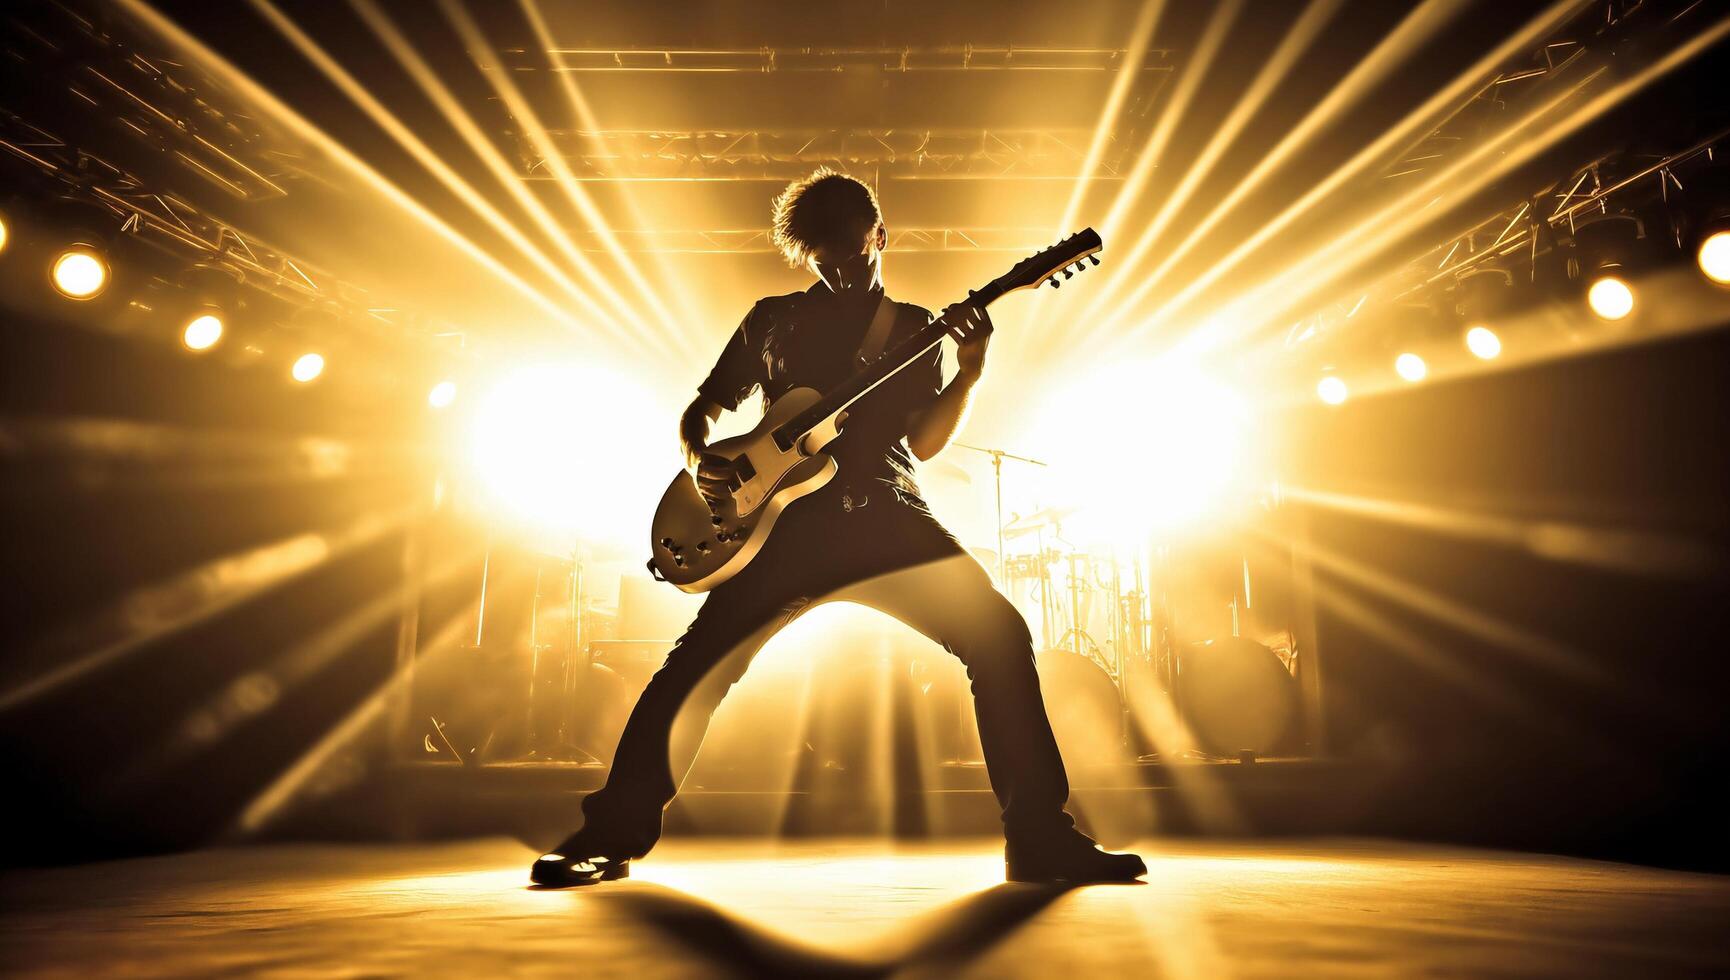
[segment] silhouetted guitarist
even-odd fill
[[[583,801],[584,826],[532,866],[533,881],[566,887],[625,877],[631,860],[647,854],[660,837],[663,816],[721,698],[768,638],[815,602],[841,594],[892,615],[954,653],[968,669],[990,782],[1003,811],[1008,879],[1022,881],[1120,881],[1146,873],[1139,856],[1104,852],[1077,829],[1064,809],[1069,785],[1042,701],[1028,626],[926,505],[915,480],[915,462],[936,456],[959,428],[984,367],[992,326],[984,310],[960,304],[945,311],[956,346],[957,374],[943,385],[940,346],[875,389],[851,410],[841,436],[825,448],[840,464],[834,482],[790,507],[762,551],[742,572],[715,588],[637,702],[621,737],[607,783]],[[931,322],[927,310],[885,299],[880,266],[887,235],[874,193],[852,177],[823,169],[789,186],[774,204],[774,239],[792,265],[818,276],[810,289],[759,301],[736,330],[681,420],[681,440],[704,497],[718,499],[732,476],[727,459],[705,453],[711,423],[760,388],[768,404],[794,387],[831,390],[883,351]]]

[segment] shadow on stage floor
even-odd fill
[[[876,978],[912,972],[952,976],[1068,890],[1068,886],[1005,883],[971,895],[941,910],[893,949],[866,957],[844,957],[782,937],[696,898],[670,889],[651,886],[646,890],[617,894],[612,901],[640,922],[718,973],[734,971],[753,977]]]
[[[665,977],[930,977],[1463,975],[1614,977],[1730,973],[1721,925],[1730,919],[1730,878],[1533,854],[1360,840],[1148,841],[1141,848],[1150,868],[1146,885],[1063,888],[1004,884],[1001,843],[983,839],[902,843],[873,839],[775,841],[674,837],[633,867],[631,879],[571,890],[533,889],[525,876],[534,852],[503,838],[431,845],[254,846],[0,874],[0,960],[7,975],[594,976],[649,980]]]

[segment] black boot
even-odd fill
[[[580,830],[551,851],[540,856],[531,867],[530,880],[539,886],[560,888],[586,885],[629,877],[630,857],[615,853],[613,849],[598,848],[586,841]]]
[[[1006,845],[1006,876],[1009,881],[1055,883],[1131,882],[1148,871],[1144,863],[1136,854],[1104,852],[1090,837],[1072,829],[1047,837],[1011,839]]]

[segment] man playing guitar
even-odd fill
[[[875,388],[849,411],[842,434],[825,449],[840,465],[833,482],[788,507],[775,534],[745,570],[716,587],[638,700],[620,740],[607,784],[583,800],[584,827],[534,863],[530,877],[541,885],[568,886],[626,877],[630,861],[649,852],[660,836],[663,812],[695,755],[709,717],[770,636],[816,602],[842,597],[889,613],[954,653],[968,669],[990,782],[1004,813],[1007,878],[1020,881],[1129,881],[1146,872],[1139,856],[1105,852],[1076,828],[1065,808],[1069,784],[1042,702],[1029,631],[1023,619],[922,501],[914,465],[941,452],[959,428],[985,363],[992,327],[984,308],[963,302],[942,315],[957,345],[957,374],[943,385],[940,346]],[[795,387],[829,391],[894,344],[931,323],[925,309],[886,300],[881,274],[886,234],[874,192],[852,177],[821,169],[788,187],[774,204],[774,239],[792,265],[815,273],[818,281],[802,292],[763,299],[745,316],[682,418],[680,436],[703,497],[716,502],[735,478],[727,459],[706,453],[710,423],[761,388],[767,405]]]

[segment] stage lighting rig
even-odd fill
[[[1483,267],[1461,277],[1456,286],[1455,310],[1464,326],[1462,341],[1472,355],[1482,360],[1492,360],[1502,352],[1502,342],[1496,328],[1516,303],[1513,275],[1504,269]]]
[[[297,382],[304,384],[310,383],[321,376],[325,367],[325,359],[321,354],[314,352],[309,352],[300,356],[293,364],[291,368],[291,377]]]
[[[1476,325],[1469,328],[1464,335],[1464,342],[1468,350],[1476,357],[1482,360],[1493,360],[1502,353],[1502,342],[1498,334],[1487,326]]]
[[[179,314],[176,319],[183,346],[192,351],[207,351],[220,341],[227,330],[235,324],[244,307],[242,274],[238,271],[213,262],[203,262],[190,268],[180,276],[184,300],[177,305]]]
[[[106,292],[114,275],[110,257],[122,228],[122,219],[104,206],[67,195],[47,203],[41,210],[39,223],[44,241],[53,241],[46,270],[49,284],[63,297],[79,301],[93,300]]]
[[[1423,357],[1416,353],[1408,351],[1400,353],[1395,359],[1394,364],[1395,371],[1401,379],[1409,383],[1414,383],[1424,380],[1428,373],[1428,366]]]
[[[429,390],[427,398],[429,406],[435,409],[441,409],[450,406],[455,400],[457,393],[457,387],[454,381],[447,379],[440,381]]]
[[[1576,278],[1586,283],[1585,296],[1588,307],[1599,319],[1614,322],[1627,318],[1636,308],[1636,298],[1632,281],[1632,270],[1645,264],[1649,245],[1644,222],[1633,214],[1613,213],[1582,220],[1576,224],[1574,239],[1574,258]]]
[[[1337,376],[1329,375],[1319,380],[1316,387],[1317,397],[1326,404],[1336,406],[1343,404],[1349,398],[1349,390],[1347,384]]]
[[[1730,284],[1730,230],[1720,230],[1708,234],[1701,242],[1696,251],[1697,265],[1705,276],[1713,282],[1723,285]]]

